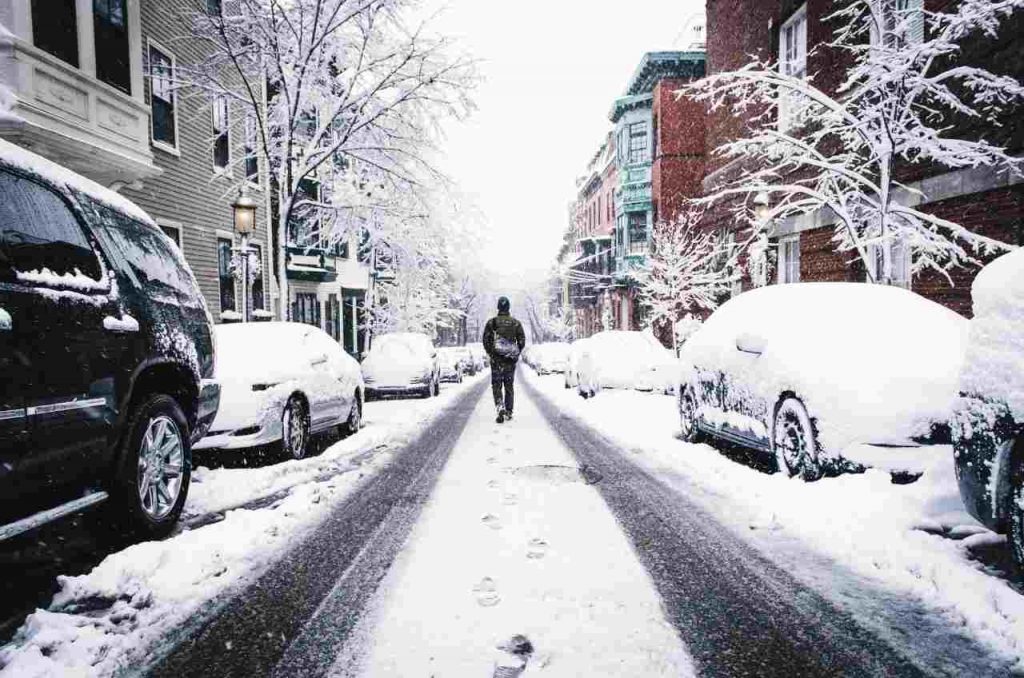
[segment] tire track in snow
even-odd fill
[[[396,454],[393,462],[332,512],[315,532],[243,592],[225,603],[214,617],[191,631],[148,670],[149,675],[176,678],[186,675],[248,676],[263,675],[319,675],[331,665],[316,651],[322,642],[329,647],[344,639],[401,546],[473,410],[473,405],[489,384],[484,380],[459,397],[417,437]],[[288,657],[288,665],[275,670],[282,657]],[[329,619],[318,613],[327,607],[332,611]]]
[[[628,460],[622,450],[579,421],[560,412],[547,397],[523,379],[526,390],[581,465],[598,470],[602,479],[596,485],[651,575],[665,604],[666,614],[705,676],[921,676],[930,674],[838,608],[763,557],[699,507]]]

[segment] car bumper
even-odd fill
[[[425,383],[421,384],[397,385],[365,385],[365,398],[370,399],[380,397],[407,395],[421,393],[429,391],[430,387],[430,383]]]
[[[196,424],[192,432],[192,443],[196,443],[206,434],[215,418],[219,407],[221,390],[220,383],[210,379],[205,379],[201,381],[197,407],[197,413]]]
[[[251,448],[278,442],[281,438],[281,431],[279,423],[275,419],[258,425],[227,431],[219,431],[206,436],[193,446],[193,450],[226,450]]]

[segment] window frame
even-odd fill
[[[65,8],[56,8],[46,0],[30,0],[28,10],[29,21],[32,27],[32,46],[75,69],[80,69],[82,60],[81,47],[78,31],[78,18],[77,3],[71,0],[71,22],[74,26],[71,36],[73,40],[70,51],[59,54],[40,45],[38,39],[41,33],[38,26],[44,22],[37,22],[37,3],[40,7],[38,13],[41,14],[45,11],[51,11]],[[57,27],[56,22],[46,22],[48,27]],[[45,9],[41,7],[44,2],[48,5]]]
[[[259,133],[256,115],[249,111],[243,118],[243,170],[246,182],[251,186],[258,188],[261,184],[259,144]],[[250,175],[248,163],[252,160],[255,164],[255,172]],[[249,143],[251,139],[252,143],[251,149]],[[250,129],[252,136],[250,140]]]
[[[805,3],[795,10],[790,16],[779,28],[779,50],[778,69],[783,74],[799,78],[806,81],[808,66],[807,54],[808,32],[807,3]],[[785,131],[792,127],[794,120],[794,112],[797,107],[794,101],[800,97],[794,92],[779,92],[778,113],[778,130]],[[802,33],[796,33],[796,45],[794,57],[803,57],[795,61],[791,59],[787,36],[790,28],[802,28]],[[802,63],[802,68],[797,69],[793,67],[793,63]],[[799,54],[801,42],[803,47],[802,54]]]
[[[238,313],[238,309],[239,301],[237,297],[237,293],[234,276],[228,271],[222,271],[221,266],[221,249],[223,243],[227,243],[229,255],[233,255],[233,251],[235,246],[234,239],[218,232],[216,236],[216,242],[218,266],[218,300],[220,308],[220,313],[227,311],[232,311]],[[230,288],[233,308],[224,308],[224,304],[225,280],[231,280]]]
[[[93,53],[95,70],[94,77],[99,81],[128,96],[133,96],[132,69],[132,52],[133,48],[131,32],[129,0],[101,0],[109,5],[112,2],[121,3],[122,13],[125,54],[125,64],[127,79],[123,86],[119,84],[106,79],[101,75],[100,57],[102,52],[99,46],[99,42],[103,37],[100,30],[101,16],[95,9],[95,0],[91,0],[92,7],[91,12],[91,17],[93,24]],[[116,27],[111,22],[110,26]]]
[[[231,110],[229,97],[225,95],[219,95],[213,98],[211,109],[211,121],[213,133],[212,166],[215,175],[231,175]],[[224,105],[224,125],[223,134],[225,138],[226,154],[225,165],[219,166],[217,160],[217,144],[221,135],[218,131],[217,124],[218,107],[221,101]]]
[[[650,162],[650,139],[649,141],[650,132],[646,122],[635,122],[626,124],[628,144],[626,151],[627,160],[627,164],[631,165],[642,164]],[[642,140],[643,146],[634,146],[634,140]],[[634,128],[643,130],[641,134],[634,134]],[[638,159],[636,155],[643,155]]]
[[[800,282],[800,261],[801,257],[800,238],[799,234],[781,237],[777,244],[777,284],[791,284]]]
[[[183,227],[181,223],[162,219],[157,219],[157,224],[161,231],[172,240],[180,252],[183,252]],[[167,232],[169,230],[173,231],[177,234],[174,236]]]
[[[888,240],[883,244],[872,244],[868,246],[869,260],[865,277],[866,281],[873,281],[877,284],[886,284],[878,280],[878,275],[880,260],[884,252],[883,247],[889,248],[892,261],[894,274],[891,286],[911,290],[913,284],[912,261],[912,251],[902,239]]]
[[[146,56],[149,69],[150,89],[150,126],[151,130],[150,141],[153,147],[180,157],[179,141],[180,141],[178,120],[179,116],[177,93],[176,89],[173,85],[177,64],[175,55],[158,42],[147,36],[146,49]],[[153,69],[152,53],[154,50],[169,58],[171,63],[171,72],[170,91],[175,143],[173,145],[155,138],[154,131],[153,99],[156,95],[155,80]]]

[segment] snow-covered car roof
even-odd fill
[[[65,186],[88,196],[96,201],[129,215],[156,228],[156,224],[148,214],[134,203],[123,196],[50,160],[14,144],[0,139],[0,163],[18,169],[34,174],[55,184]]]
[[[974,319],[970,321],[969,337],[961,379],[960,390],[1007,406],[1016,421],[1024,421],[1024,248],[1001,256],[983,268],[974,281],[972,289]]]
[[[301,323],[278,321],[264,322],[221,324],[214,326],[214,332],[217,344],[217,377],[221,379],[245,376],[256,381],[270,375],[278,376],[294,372],[299,369],[308,370],[307,351],[303,341],[307,334],[318,329]]]
[[[852,442],[907,442],[911,437],[927,434],[932,423],[946,421],[951,411],[967,333],[967,321],[962,316],[905,289],[860,283],[797,283],[759,288],[741,294],[722,305],[682,347],[680,354],[686,380],[696,378],[693,369],[726,373],[758,397],[771,402],[789,390],[805,401],[817,420],[823,444],[837,450]],[[737,343],[760,350],[757,354],[738,349]]]
[[[382,349],[390,345],[402,344],[412,350],[429,353],[435,350],[431,339],[426,335],[421,333],[403,332],[394,332],[376,337],[371,348],[371,353],[376,349],[380,348]]]

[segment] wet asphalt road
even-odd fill
[[[478,399],[489,384],[481,383],[456,400],[416,439],[400,451],[390,463],[332,512],[319,529],[250,587],[166,643],[164,653],[145,670],[152,676],[299,676],[320,675],[330,667],[332,655],[322,656],[319,648],[339,648],[357,620],[360,612],[403,544]]]
[[[695,503],[638,467],[624,451],[581,422],[565,414],[535,390],[526,389],[562,440],[574,452],[586,478],[594,483],[626,533],[661,595],[668,619],[687,646],[702,676],[800,677],[807,676],[844,676],[1007,675],[983,649],[915,602],[906,600],[879,601],[883,618],[873,631],[759,554]],[[891,620],[903,628],[885,626]]]
[[[595,485],[621,525],[662,598],[666,616],[688,648],[702,676],[848,676],[999,675],[977,644],[944,628],[937,641],[930,613],[902,600],[902,611],[889,612],[889,601],[879,602],[881,622],[870,628],[770,562],[683,495],[638,468],[622,450],[520,383],[583,467],[582,477]],[[320,529],[241,595],[230,599],[167,642],[164,654],[146,669],[156,676],[323,676],[353,629],[362,610],[403,545],[486,384],[480,384],[456,401],[416,440],[396,454],[394,461],[334,511]],[[903,613],[902,628],[886,627],[887,620]],[[911,649],[919,626],[923,647]]]

